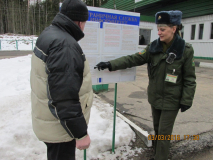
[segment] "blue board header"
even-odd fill
[[[100,28],[103,28],[103,22],[113,23],[124,24],[135,25],[139,26],[140,21],[140,17],[136,16],[124,15],[111,13],[103,12],[93,11],[89,11],[89,17],[88,21],[94,21],[102,23],[100,24]]]

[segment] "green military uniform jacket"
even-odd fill
[[[134,53],[136,54],[126,56],[110,61],[112,67],[111,70],[112,71],[129,68],[142,65],[148,62],[148,73],[149,77],[148,94],[148,100],[151,105],[156,109],[165,110],[176,110],[180,108],[180,104],[188,106],[192,106],[194,96],[196,87],[196,82],[194,58],[194,52],[192,46],[184,41],[179,35],[176,35],[170,47],[164,52],[163,49],[163,43],[158,39],[149,44],[142,52]],[[167,55],[171,52],[175,53],[177,57],[172,64],[166,62]],[[176,83],[166,81],[168,78],[167,73],[171,76],[177,77]]]

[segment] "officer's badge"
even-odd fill
[[[139,52],[140,55],[144,54],[146,51],[144,48],[141,52]]]
[[[158,17],[158,20],[162,19],[161,18],[160,14]]]

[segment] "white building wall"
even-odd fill
[[[182,23],[184,27],[184,37],[185,41],[191,44],[193,44],[192,45],[194,49],[194,55],[195,57],[208,58],[213,58],[213,39],[210,39],[211,29],[211,23],[213,23],[213,14],[211,15],[201,16],[197,17],[182,19]],[[150,40],[151,42],[158,38],[157,26],[155,23],[149,22],[140,22],[140,24],[139,28],[148,29],[152,30],[151,31],[151,38]],[[201,41],[199,38],[199,24],[204,24],[203,37],[203,38]],[[191,26],[195,24],[196,26],[195,35],[195,39],[193,40],[191,40]],[[143,49],[147,46],[145,45],[138,45],[138,51],[144,50]]]
[[[185,41],[191,44],[193,44],[192,45],[194,49],[194,56],[196,57],[209,58],[213,58],[213,39],[210,39],[211,29],[211,23],[213,23],[213,14],[211,15],[201,16],[197,17],[182,19],[182,23],[184,27],[184,37]],[[203,39],[199,39],[199,24],[204,24]],[[195,39],[193,40],[191,40],[191,27],[192,25],[196,25],[195,35]]]

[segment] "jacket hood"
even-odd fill
[[[72,20],[63,14],[62,13],[58,13],[54,18],[52,22],[52,25],[54,25],[58,27],[62,30],[66,31],[69,34],[77,41],[78,41],[84,37],[84,33],[82,31]]]

